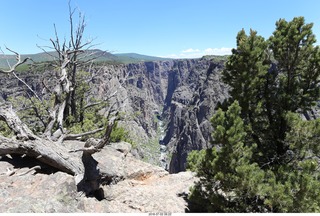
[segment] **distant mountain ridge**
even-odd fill
[[[117,54],[113,54],[123,61],[127,61],[131,63],[130,61],[155,61],[166,60],[170,60],[169,58],[165,58],[152,56],[145,55],[134,53],[121,53]]]
[[[109,52],[104,51],[96,49],[92,50],[90,50],[86,51],[86,54],[92,54],[89,58],[95,57],[97,58],[93,61],[100,62],[104,62],[117,63],[124,64],[141,62],[150,61],[154,61],[169,60],[169,58],[164,58],[152,56],[138,54],[136,53],[126,53],[112,54]],[[53,56],[57,56],[57,54],[56,53],[52,51],[47,53],[43,52],[35,54],[22,54],[21,57],[24,58],[29,57],[35,62],[42,62],[55,60]],[[16,59],[15,55],[0,55],[0,68],[7,68],[8,66],[8,61],[11,66],[15,63]]]

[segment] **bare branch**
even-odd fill
[[[89,146],[91,147],[87,147],[74,150],[70,150],[69,152],[71,153],[80,152],[80,151],[88,154],[92,154],[97,152],[101,150],[96,148],[93,146]]]
[[[84,110],[89,108],[92,107],[99,105],[103,103],[105,103],[106,100],[102,100],[104,101],[101,101],[93,103],[88,104],[82,108],[84,109]]]
[[[69,0],[68,4],[69,10],[69,14],[70,30],[70,34],[72,46],[75,47],[73,32],[73,15],[76,9],[74,8],[73,10],[71,7],[71,3]]]
[[[58,59],[57,56],[56,56],[53,54],[52,54],[45,49],[46,48],[54,50],[56,49],[54,47],[46,46],[41,46],[37,45],[37,47],[43,51],[44,53],[53,58],[54,62],[55,61]],[[50,41],[52,42],[51,39]]]
[[[23,60],[21,60],[21,55],[18,53],[6,47],[7,50],[15,54],[16,55],[16,59],[17,61],[13,66],[9,66],[9,70],[4,70],[0,69],[0,73],[7,73],[7,74],[11,73],[15,71],[17,67],[25,63],[26,61],[32,59],[28,57]]]
[[[42,102],[42,100],[40,98],[32,88],[23,80],[17,76],[15,72],[12,72],[13,75],[21,82],[29,89],[40,102]]]
[[[46,125],[43,119],[43,117],[40,113],[38,108],[34,105],[35,103],[33,101],[32,97],[27,93],[28,98],[30,101],[32,105],[32,107],[29,107],[34,110],[36,116],[40,121],[45,128],[46,126]]]
[[[111,133],[115,124],[117,119],[118,119],[118,111],[115,116],[110,119],[109,120],[108,125],[107,125],[103,139],[98,143],[94,146],[98,149],[102,149],[104,146],[109,144],[110,142],[111,137]]]
[[[72,140],[81,138],[81,137],[97,133],[105,129],[103,126],[102,128],[100,128],[90,131],[78,134],[69,134],[65,135],[64,140]]]
[[[48,138],[46,139],[51,140],[51,132],[53,128],[57,118],[56,119],[57,111],[59,108],[59,104],[55,105],[52,109],[50,109],[49,113],[49,117],[46,129],[45,128],[44,135]]]
[[[4,71],[0,70],[0,72],[5,73],[12,73],[14,76],[16,78],[26,86],[34,95],[39,101],[42,101],[36,93],[25,81],[18,77],[16,73],[14,72],[17,66],[24,64],[27,60],[31,60],[32,62],[32,59],[28,57],[22,61],[21,60],[21,55],[18,53],[6,47],[7,50],[15,54],[16,55],[17,63],[13,66],[11,67],[9,63],[8,64],[10,69],[6,71]]]
[[[79,61],[79,65],[84,65],[90,62],[92,62],[97,59],[101,57],[108,52],[106,51],[102,51],[98,56],[97,53],[99,52],[94,52],[90,50],[92,48],[98,45],[99,44],[93,44],[89,46],[88,46],[84,53],[87,53],[84,55],[80,55],[78,59]]]
[[[45,81],[45,78],[44,80],[43,78],[42,83],[44,87],[44,89],[46,89],[49,93],[53,93],[49,87],[47,85]]]

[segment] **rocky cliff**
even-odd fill
[[[118,95],[118,100],[127,98],[119,109],[127,115],[122,124],[130,129],[133,140],[139,143],[137,147],[139,154],[146,158],[148,162],[158,164],[159,158],[159,154],[167,169],[172,173],[176,173],[185,170],[187,154],[192,150],[197,150],[210,147],[211,131],[210,118],[212,117],[217,103],[223,101],[228,95],[226,86],[220,81],[220,74],[223,68],[223,61],[212,58],[204,58],[200,59],[178,60],[151,62],[145,62],[134,64],[111,66],[107,66],[96,75],[95,85],[98,86],[96,95],[104,95],[110,87],[110,85],[116,85],[121,78],[126,77],[124,87]],[[165,147],[166,155],[161,157],[159,143]],[[109,79],[109,83],[105,81]]]
[[[205,148],[210,145],[211,133],[210,119],[218,102],[224,100],[227,96],[227,89],[220,79],[220,73],[223,67],[223,61],[208,57],[200,59],[160,61],[121,65],[110,65],[91,67],[86,69],[91,75],[89,83],[91,87],[91,95],[96,98],[102,99],[112,94],[111,103],[116,105],[122,116],[119,125],[125,127],[129,132],[134,145],[132,152],[135,156],[147,162],[165,167],[172,173],[176,173],[185,170],[187,154],[192,150]],[[16,96],[23,93],[24,85],[13,77],[0,77],[1,96],[4,100],[12,96]],[[39,94],[43,94],[43,78],[50,80],[50,69],[42,73],[32,71],[18,75]]]

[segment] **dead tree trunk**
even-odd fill
[[[12,109],[9,103],[5,104],[0,104],[0,120],[4,120],[7,124],[10,129],[14,131],[16,135],[16,139],[11,139],[0,136],[0,155],[13,154],[24,154],[28,156],[33,157],[44,163],[63,171],[73,175],[77,175],[83,172],[83,166],[80,160],[76,158],[69,154],[67,149],[61,145],[56,143],[39,137],[34,134],[20,119]]]
[[[66,148],[54,142],[48,141],[44,139],[30,140],[18,140],[10,139],[0,136],[0,155],[12,154],[16,154],[25,155],[32,157],[44,163],[57,169],[75,176],[80,175],[84,172],[84,167],[80,159],[75,156],[72,156]]]
[[[49,140],[51,140],[55,141],[59,139],[61,135],[65,134],[63,127],[64,116],[63,116],[66,105],[66,94],[68,94],[72,89],[71,84],[68,78],[67,67],[67,66],[70,61],[68,57],[68,53],[69,52],[65,51],[63,53],[59,53],[63,56],[63,61],[60,68],[60,72],[58,75],[59,77],[58,82],[54,89],[55,100],[55,104],[53,108],[49,111],[50,113],[50,121],[46,128],[44,133]],[[56,123],[58,129],[56,129],[61,131],[61,133],[56,133],[58,132],[54,131],[53,130]],[[57,136],[54,135],[59,134],[60,136],[55,137]]]
[[[37,139],[37,135],[36,137],[31,130],[23,123],[13,110],[11,104],[7,103],[3,104],[1,104],[0,115],[0,120],[5,121],[9,127],[10,128],[14,131],[17,138],[21,140],[25,140],[32,139],[32,140]]]
[[[26,155],[31,157],[57,169],[75,176],[75,181],[79,191],[83,191],[87,195],[94,195],[99,191],[100,181],[100,174],[97,168],[97,163],[91,155],[101,150],[105,145],[109,143],[109,136],[116,119],[111,119],[109,125],[107,126],[104,138],[99,142],[93,139],[88,139],[83,148],[74,151],[70,151],[58,142],[54,142],[37,136],[23,123],[12,109],[10,105],[6,104],[0,104],[0,120],[4,120],[7,124],[17,135],[16,139],[11,139],[1,136],[0,137],[0,155],[15,154]],[[81,159],[72,152],[83,151]],[[101,200],[101,194],[97,198]]]

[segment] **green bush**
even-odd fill
[[[116,122],[110,136],[110,141],[113,142],[118,142],[123,141],[131,143],[131,140],[129,138],[129,132],[124,129],[126,128],[120,127],[118,126],[117,122]]]
[[[4,121],[0,121],[0,135],[7,137],[12,137],[14,135],[12,131],[11,130]]]

